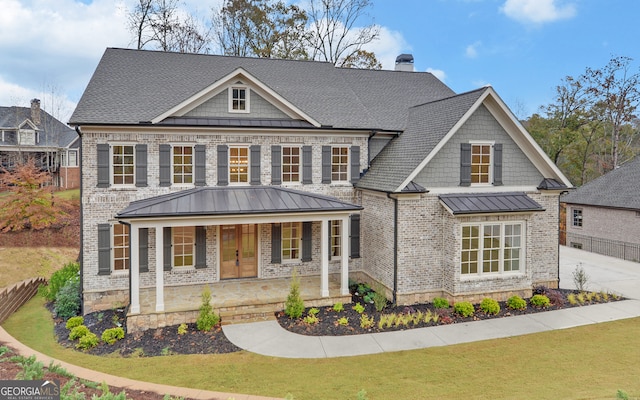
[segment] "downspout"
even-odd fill
[[[387,197],[393,200],[394,204],[394,217],[393,226],[394,230],[393,249],[393,282],[392,301],[394,305],[397,305],[398,276],[398,201],[397,197],[392,197],[391,194],[393,193],[387,193]]]
[[[76,126],[75,130],[78,135],[80,143],[78,152],[79,164],[80,186],[80,249],[78,259],[79,257],[80,271],[80,283],[81,305],[81,314],[84,315],[83,277],[84,273],[83,264],[83,239],[84,235],[83,214],[83,181],[82,176],[83,172],[82,165],[82,134],[80,126]]]

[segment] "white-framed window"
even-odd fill
[[[231,86],[229,89],[229,112],[234,113],[250,113],[250,91],[248,87],[244,86]]]
[[[330,220],[330,232],[331,236],[330,241],[330,252],[331,258],[337,257],[341,257],[341,222],[343,221],[337,220]]]
[[[115,144],[110,147],[111,151],[111,157],[112,161],[111,166],[111,177],[113,185],[135,185],[135,146],[126,144]]]
[[[189,185],[193,184],[193,169],[194,147],[191,145],[172,145],[172,183],[176,185]]]
[[[74,167],[78,166],[78,162],[77,158],[78,154],[77,151],[73,150],[69,150],[68,153],[67,163],[65,165],[70,167]]]
[[[301,148],[294,146],[282,146],[282,182],[290,182],[299,183],[301,178]]]
[[[282,261],[299,261],[301,258],[301,246],[302,222],[288,222],[286,223],[282,223],[281,228],[282,242]]]
[[[194,266],[195,254],[195,227],[191,226],[185,227],[172,227],[172,241],[173,263],[173,267],[189,267]]]
[[[492,183],[492,143],[471,143],[471,184],[482,184],[487,185]]]
[[[330,150],[332,150],[331,159],[331,176],[332,182],[349,182],[349,146],[335,146]]]
[[[114,224],[112,231],[113,232],[112,239],[112,272],[128,271],[129,267],[129,242],[130,238],[129,233],[129,226],[122,224]]]
[[[236,146],[229,146],[229,184],[247,184],[250,180],[249,147],[243,146],[244,147]]]
[[[524,231],[524,226],[522,222],[486,222],[483,223],[462,224],[461,265],[460,271],[462,275],[470,276],[475,275],[479,276],[495,274],[524,272],[524,249],[523,245]]]
[[[583,210],[574,208],[573,210],[572,208],[572,225],[575,227],[582,227],[583,225]]]

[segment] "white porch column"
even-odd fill
[[[321,222],[321,297],[329,297],[329,242],[328,238],[329,234],[329,221],[324,218]]]
[[[348,242],[349,238],[348,230],[349,224],[349,218],[348,217],[341,219],[341,232],[340,236],[341,240],[341,295],[349,295],[349,287],[348,283],[349,275],[349,253],[348,255],[349,246]]]
[[[130,297],[130,314],[140,314],[140,297],[139,293],[140,289],[139,270],[139,231],[138,227],[134,225],[130,225],[130,245],[131,249],[130,260],[130,271],[129,271],[131,280]]]
[[[163,279],[164,275],[163,252],[164,243],[163,232],[163,226],[155,226],[156,236],[156,241],[155,245],[156,251],[156,277],[155,281],[156,285],[156,312],[164,312],[164,283]]]

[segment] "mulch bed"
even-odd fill
[[[160,356],[176,354],[218,354],[236,352],[241,350],[227,339],[219,325],[207,333],[197,330],[196,323],[187,324],[187,333],[182,335],[178,334],[178,326],[172,326],[124,335],[126,337],[110,345],[101,341],[97,346],[84,352],[95,355],[119,354],[126,357],[137,357]],[[84,316],[84,325],[100,338],[105,329],[116,327],[118,323],[126,329],[126,317],[123,308],[92,313]],[[55,334],[60,344],[66,347],[75,348],[77,341],[68,340],[69,332],[66,328],[66,322],[60,318],[54,318],[55,326]]]
[[[540,288],[550,299],[552,303],[550,307],[544,308],[534,307],[528,304],[525,310],[512,310],[507,307],[506,302],[499,302],[500,312],[494,315],[485,314],[475,304],[475,314],[469,317],[463,317],[455,313],[452,307],[445,309],[437,309],[431,304],[424,304],[408,306],[394,306],[390,304],[381,312],[376,311],[374,305],[364,301],[362,297],[356,294],[352,294],[352,304],[344,304],[344,311],[337,312],[331,307],[320,307],[317,315],[318,323],[311,324],[304,321],[304,317],[308,315],[310,308],[306,308],[301,319],[291,319],[282,312],[276,314],[278,321],[283,328],[295,333],[304,335],[319,336],[329,335],[336,336],[395,331],[448,324],[453,324],[488,319],[502,318],[514,316],[581,306],[570,304],[566,297],[572,293],[577,294],[577,291],[562,289],[557,290],[544,288]],[[438,315],[438,321],[426,323],[424,321],[417,323],[400,324],[380,327],[379,323],[381,314],[415,315],[419,312],[424,313],[430,312]],[[367,328],[360,327],[361,318],[364,313],[369,318],[374,316],[374,326]],[[356,312],[353,308],[357,302],[365,307],[363,314]],[[347,318],[349,325],[342,325],[337,322],[341,318]],[[610,297],[609,302],[623,299]],[[595,300],[582,305],[598,304]]]

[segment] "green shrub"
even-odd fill
[[[318,316],[317,318],[316,314],[309,314],[302,320],[306,323],[310,325],[313,325],[318,323],[319,321]]]
[[[117,340],[123,339],[125,335],[123,328],[119,327],[115,327],[117,328],[111,328],[107,329],[102,333],[101,338],[103,342],[108,344],[110,345],[114,344]]]
[[[353,310],[360,314],[362,314],[363,313],[365,309],[363,305],[358,302],[353,306]]]
[[[507,307],[514,310],[522,310],[526,309],[527,306],[526,301],[519,296],[518,295],[514,295],[507,300]]]
[[[188,328],[187,324],[183,323],[178,326],[177,331],[178,335],[183,335],[187,333],[188,329]]]
[[[373,301],[376,311],[381,312],[387,305],[387,299],[385,295],[385,291],[383,286],[381,284],[377,284],[375,290],[373,294]]]
[[[81,337],[76,347],[83,350],[87,350],[92,348],[98,345],[99,341],[98,337],[94,334],[94,333],[90,332],[89,333]]]
[[[67,320],[66,325],[65,325],[67,330],[70,330],[76,327],[84,324],[84,318],[81,316],[75,316],[77,317],[72,317]]]
[[[67,283],[60,289],[55,298],[54,310],[58,317],[65,319],[78,315],[80,311],[81,299],[79,278],[76,276],[67,281]]]
[[[344,309],[343,303],[339,302],[336,302],[333,307],[333,311],[337,312],[341,312],[345,310]]]
[[[80,268],[78,263],[68,263],[61,269],[53,273],[49,281],[47,286],[40,286],[38,293],[47,299],[47,301],[54,301],[58,293],[66,284],[70,279],[78,277]]]
[[[218,315],[214,313],[210,303],[211,297],[210,287],[206,286],[203,291],[201,297],[202,303],[199,309],[199,315],[197,319],[196,324],[198,330],[208,332],[221,321]]]
[[[300,281],[297,274],[297,271],[294,269],[292,276],[290,287],[290,291],[287,297],[285,304],[285,315],[292,319],[299,318],[302,316],[304,309],[304,302],[300,294]]]
[[[70,331],[69,338],[69,340],[75,340],[85,336],[90,333],[89,329],[84,325],[80,325],[75,327]]]
[[[111,393],[108,386],[104,381],[101,385],[102,394],[99,396],[95,395],[95,393],[92,397],[92,400],[127,400],[126,394],[125,390],[123,390],[119,393],[115,394],[116,393]]]
[[[19,358],[18,364],[24,369],[17,374],[16,379],[23,380],[39,380],[43,379],[44,375],[44,367],[43,363],[36,360],[36,356],[33,355],[27,358],[23,357]]]
[[[548,296],[538,294],[533,296],[530,299],[530,303],[532,306],[544,308],[549,307],[550,303]]]
[[[441,309],[445,309],[450,307],[449,302],[447,299],[439,297],[437,297],[433,299],[433,306],[436,308]]]
[[[454,312],[463,317],[468,317],[474,314],[474,306],[469,302],[463,301],[454,304]]]
[[[345,326],[349,325],[348,324],[348,318],[346,317],[342,317],[337,320],[338,325]]]
[[[499,313],[500,311],[500,307],[499,303],[495,300],[491,298],[484,298],[481,303],[480,305],[480,309],[486,314],[490,314],[495,315]]]

